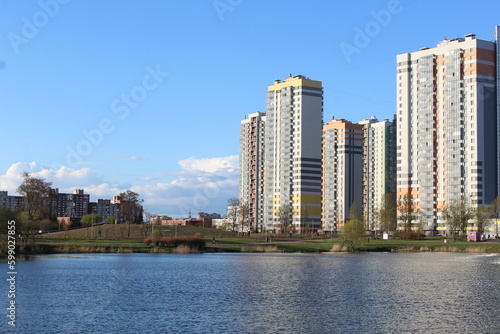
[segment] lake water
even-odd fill
[[[7,319],[4,315],[0,332],[37,333],[500,333],[500,254],[422,253],[365,253],[360,254],[148,254],[58,255],[40,256],[18,263],[16,289],[16,330],[7,325]],[[0,301],[5,315],[8,301],[3,282]],[[7,267],[3,262],[0,268],[6,275]]]

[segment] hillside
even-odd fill
[[[103,225],[97,226],[43,234],[41,237],[87,238],[99,236],[99,230],[101,238],[127,238],[128,225],[122,224],[105,224]],[[225,237],[230,237],[234,236],[234,233],[227,231],[211,228],[207,228],[191,226],[158,226],[154,225],[154,230],[161,230],[165,236],[184,235],[192,235],[199,233],[208,238],[215,236],[216,238]],[[150,225],[138,225],[132,224],[130,227],[130,238],[135,239],[141,239],[149,236],[152,230]]]

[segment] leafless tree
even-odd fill
[[[241,231],[245,231],[247,228],[249,231],[250,214],[250,210],[249,205],[242,200],[241,200],[239,204],[239,213],[240,217]]]
[[[128,189],[127,191],[120,193],[120,213],[124,218],[126,223],[128,224],[127,229],[127,237],[130,237],[130,225],[138,221],[137,218],[140,214],[142,217],[142,208],[141,204],[143,200],[139,198],[139,194]]]
[[[397,227],[397,206],[393,194],[387,193],[382,197],[382,202],[379,208],[375,213],[375,217],[379,222],[379,227],[381,231],[390,232],[394,232]]]
[[[499,233],[499,229],[500,211],[500,196],[494,199],[491,204],[492,216],[492,217],[494,220],[495,232],[497,237],[500,237]]]
[[[240,201],[237,197],[232,197],[227,200],[228,205],[227,214],[227,218],[231,227],[231,230],[234,232],[238,223],[239,213],[239,209]]]
[[[476,226],[479,233],[483,234],[489,219],[492,217],[493,213],[492,208],[488,206],[483,205],[474,210],[474,217],[476,221]]]
[[[417,218],[418,209],[415,203],[414,198],[409,190],[403,197],[403,198],[399,200],[397,204],[397,208],[399,213],[399,219],[405,232],[411,232],[411,230],[413,223]]]
[[[443,214],[448,226],[449,231],[453,236],[455,241],[460,231],[464,236],[468,226],[468,221],[474,217],[474,211],[465,197],[462,197],[451,200],[443,211]]]
[[[292,207],[290,204],[286,203],[287,204],[282,204],[279,208],[279,226],[281,233],[286,234],[290,233],[292,229],[292,220],[293,214]]]

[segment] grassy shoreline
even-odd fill
[[[193,249],[189,247],[171,247],[148,245],[144,243],[145,232],[143,226],[132,226],[130,238],[123,237],[123,226],[117,225],[111,225],[100,228],[102,237],[88,237],[97,235],[97,231],[83,229],[72,231],[63,231],[36,236],[33,242],[23,245],[18,245],[17,254],[33,255],[38,254],[76,254],[99,253],[195,253],[236,252],[259,253],[281,252],[294,253],[322,253],[343,251],[340,240],[315,237],[274,237],[272,242],[266,242],[266,236],[256,234],[249,237],[243,237],[230,232],[207,228],[188,227],[180,226],[175,230],[176,235],[183,236],[192,236],[196,234],[205,240],[205,246],[201,249]],[[402,240],[398,239],[382,240],[362,240],[355,245],[354,252],[463,252],[486,253],[500,253],[500,242],[491,241],[477,242],[454,241],[450,239],[445,243],[443,238],[432,237],[421,240]],[[166,236],[172,236],[174,231],[172,226],[154,227],[163,231]],[[211,243],[214,237],[216,240],[216,244]]]
[[[184,251],[171,247],[146,245],[140,240],[107,239],[103,240],[73,238],[55,238],[39,238],[35,244],[29,244],[19,249],[19,254],[66,254],[89,253],[186,253],[199,252],[203,253],[230,252],[269,253],[271,252],[304,253],[319,253],[344,251],[339,240],[313,239],[297,239],[291,238],[287,240],[279,239],[269,243],[247,238],[217,238],[217,244],[212,244],[212,238],[205,238],[206,246],[199,250],[184,249]],[[500,253],[500,242],[482,242],[472,243],[460,241],[444,243],[444,241],[438,239],[415,241],[395,239],[391,240],[376,240],[359,242],[355,246],[354,252],[463,252],[486,253]]]

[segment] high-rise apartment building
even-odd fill
[[[89,205],[89,213],[91,213],[98,214],[101,218],[102,222],[103,221],[110,217],[114,217],[117,219],[119,216],[119,204],[114,203],[113,204],[111,200],[107,199],[98,199],[97,202],[90,202]]]
[[[379,222],[375,215],[375,211],[380,209],[383,203],[383,199],[386,194],[390,194],[393,199],[395,198],[396,186],[396,140],[395,123],[388,120],[378,121],[373,118],[371,120],[359,122],[364,125],[363,169],[363,215],[369,229],[380,230]]]
[[[239,164],[240,168],[239,189],[239,197],[243,204],[247,206],[249,213],[249,223],[251,231],[261,231],[263,226],[264,178],[264,127],[266,117],[264,113],[258,112],[249,115],[245,119],[241,121],[240,130],[240,135]]]
[[[451,40],[444,39],[434,48],[425,48],[415,52],[397,55],[397,199],[411,192],[421,214],[421,220],[427,230],[446,230],[446,224],[440,213],[450,201],[467,197],[473,206],[487,204],[494,199],[498,192],[498,134],[500,117],[498,117],[499,105],[498,82],[499,58],[497,49],[498,39],[498,26],[497,29],[497,42],[476,39],[473,34]]]
[[[299,75],[287,77],[284,81],[276,80],[274,84],[268,87],[265,132],[265,152],[264,223],[267,229],[279,228],[280,222],[280,213],[288,207],[291,211],[292,228],[296,231],[313,230],[321,228],[321,139],[323,108],[323,94],[322,83]]]
[[[343,226],[350,217],[349,212],[351,207],[355,202],[361,218],[362,200],[362,182],[363,176],[362,172],[363,156],[363,125],[354,123],[341,119],[331,119],[323,128],[323,144],[322,155],[323,159],[322,198],[322,213],[323,229],[326,231],[333,231]]]
[[[3,205],[6,209],[17,212],[22,210],[24,206],[24,197],[22,196],[16,196],[8,195],[8,191],[0,191],[0,205]]]
[[[52,210],[56,213],[57,217],[66,217],[70,218],[79,219],[88,213],[90,198],[90,194],[84,194],[84,189],[76,189],[71,193],[60,193],[58,188],[54,188],[56,189],[52,189],[52,206],[55,206],[56,210]]]

